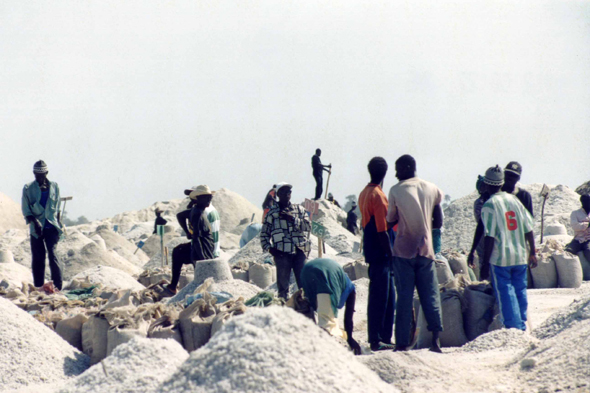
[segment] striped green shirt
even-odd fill
[[[211,227],[212,234],[214,243],[214,256],[219,258],[220,254],[220,242],[219,238],[220,226],[220,216],[217,210],[211,205],[204,210],[206,214]]]
[[[527,264],[527,252],[525,238],[525,233],[532,232],[534,223],[532,216],[515,196],[504,192],[498,192],[488,199],[488,200],[483,206],[481,214],[482,219],[485,229],[485,235],[495,239],[494,246],[490,262],[491,264],[499,266],[513,266]]]

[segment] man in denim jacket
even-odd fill
[[[32,259],[32,269],[35,288],[44,286],[45,268],[45,258],[47,252],[52,281],[57,289],[62,290],[62,276],[61,267],[55,253],[55,249],[62,233],[60,221],[60,193],[58,184],[47,179],[48,168],[45,162],[41,160],[35,163],[33,170],[35,181],[27,184],[23,187],[22,202],[22,212],[30,228]]]

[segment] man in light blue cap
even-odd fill
[[[61,267],[55,253],[55,249],[62,233],[61,225],[60,200],[60,193],[58,184],[47,179],[48,167],[44,161],[40,160],[34,164],[33,172],[36,180],[27,184],[23,187],[22,202],[22,212],[30,228],[30,240],[32,255],[32,269],[35,288],[44,286],[45,268],[45,258],[48,254],[50,271],[54,286],[58,289],[62,290],[62,276]]]

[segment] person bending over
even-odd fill
[[[353,339],[353,317],[356,299],[355,287],[341,266],[333,260],[325,258],[319,258],[308,262],[301,271],[301,283],[305,296],[308,300],[313,310],[317,312],[318,318],[318,325],[332,335],[346,340],[355,355],[361,355],[360,345]],[[345,307],[344,324],[344,333],[339,327],[337,318],[339,309]]]

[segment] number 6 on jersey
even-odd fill
[[[505,214],[507,225],[509,231],[513,231],[517,229],[518,228],[518,224],[516,218],[515,220],[516,215],[514,211],[509,211],[505,213]]]

